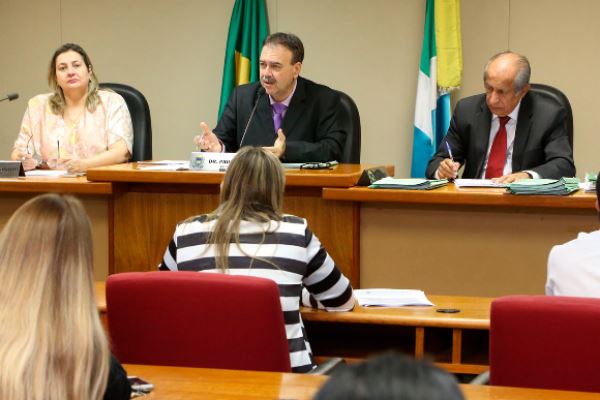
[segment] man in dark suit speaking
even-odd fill
[[[566,110],[529,91],[530,65],[526,57],[509,51],[495,54],[487,63],[484,73],[484,84],[486,93],[465,98],[457,102],[447,135],[428,165],[426,172],[428,178],[456,178],[460,166],[464,164],[463,178],[484,178],[506,183],[529,178],[552,178],[571,177],[575,175],[575,167],[567,130]]]
[[[204,151],[219,152],[235,152],[244,145],[263,146],[284,161],[289,162],[330,161],[340,159],[347,134],[338,122],[338,112],[340,105],[340,97],[336,91],[303,78],[299,76],[304,56],[303,44],[296,35],[284,33],[275,33],[265,38],[260,58],[260,82],[238,86],[232,93],[221,117],[215,129],[211,131],[204,122],[200,124],[204,134],[195,138],[196,145]]]

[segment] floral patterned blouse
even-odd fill
[[[51,111],[49,99],[51,94],[41,94],[30,99],[22,123],[20,132],[13,148],[25,153],[32,154],[38,163],[45,162],[52,168],[60,168],[59,159],[64,161],[74,158],[84,159],[106,151],[112,145],[120,140],[124,141],[130,154],[132,153],[133,133],[131,118],[126,103],[120,95],[111,91],[98,90],[100,101],[95,111],[91,112],[86,108],[77,123],[71,123],[65,120],[61,114],[55,114]]]

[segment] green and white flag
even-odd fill
[[[223,111],[230,95],[235,86],[259,80],[259,59],[262,47],[262,43],[268,34],[268,25],[265,0],[236,0],[231,17],[225,55],[222,85],[219,109],[219,119]]]
[[[460,0],[427,0],[426,7],[426,14],[418,80],[414,124],[414,135],[411,173],[411,177],[418,178],[425,177],[426,166],[446,133],[449,126],[451,114],[450,105],[450,91],[459,87],[462,70],[462,58],[460,24]]]

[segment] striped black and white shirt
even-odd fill
[[[240,242],[243,253],[234,242],[230,245],[228,261],[228,274],[247,275],[271,279],[278,284],[282,309],[284,314],[292,372],[307,372],[315,366],[310,346],[306,336],[299,310],[301,300],[303,305],[322,308],[332,311],[347,311],[353,309],[354,303],[350,282],[339,270],[316,236],[308,228],[306,220],[295,216],[285,215],[282,221],[271,221],[265,224],[244,221],[240,222]],[[208,235],[213,231],[216,220],[202,215],[178,224],[159,269],[163,270],[184,271],[221,272],[216,266],[214,246],[207,245]],[[248,257],[244,253],[261,259]],[[262,231],[266,233],[263,241]]]

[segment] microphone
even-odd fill
[[[241,148],[246,134],[248,130],[250,124],[256,111],[257,107],[258,106],[260,97],[265,93],[265,90],[261,85],[257,91],[255,99],[255,103],[248,120],[243,132],[243,133],[239,146],[239,148]]]
[[[5,100],[12,101],[18,98],[19,97],[18,93],[11,93],[2,98],[0,98],[0,102]]]

